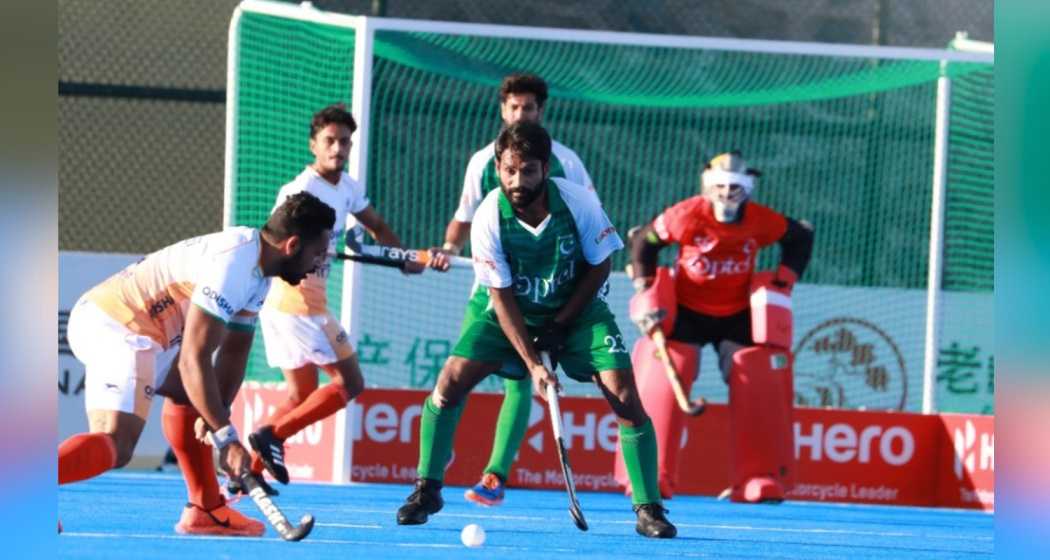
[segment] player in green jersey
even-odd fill
[[[624,246],[594,193],[560,178],[550,178],[551,139],[537,123],[519,122],[503,130],[494,144],[501,189],[489,192],[476,211],[470,236],[477,282],[486,288],[491,302],[485,311],[462,325],[460,337],[423,406],[420,427],[420,457],[415,488],[396,516],[399,525],[421,524],[443,507],[441,488],[459,418],[469,391],[491,373],[530,378],[539,395],[544,395],[548,384],[558,385],[557,376],[543,365],[539,352],[549,352],[570,378],[596,383],[618,419],[625,464],[635,490],[631,497],[637,517],[636,532],[648,537],[669,538],[676,535],[676,528],[666,519],[657,485],[656,442],[652,425],[640,401],[632,373],[629,355],[607,304],[597,295],[609,276],[612,254]]]
[[[500,411],[489,460],[478,483],[465,492],[465,499],[484,506],[496,506],[502,503],[510,468],[526,432],[532,404],[530,383],[527,376],[520,379],[504,377],[504,398]],[[471,232],[471,226],[476,210],[485,196],[493,190],[498,190],[500,184],[492,142],[475,153],[469,160],[457,209],[446,229],[444,244],[436,253],[433,266],[440,269],[447,261],[448,256],[460,254]],[[504,127],[520,122],[541,123],[548,96],[547,83],[538,75],[515,73],[503,78],[499,92],[501,121]],[[549,177],[562,177],[593,192],[594,187],[585,166],[574,151],[552,139]],[[464,316],[464,323],[473,321],[490,306],[487,289],[476,284]]]

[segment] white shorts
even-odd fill
[[[264,307],[259,314],[268,365],[272,367],[286,370],[299,368],[308,364],[325,365],[346,359],[354,355],[354,350],[345,331],[337,320],[330,314],[304,316],[290,314]]]
[[[134,414],[144,420],[148,418],[156,386],[161,386],[179,352],[179,344],[165,351],[152,338],[134,333],[123,324],[109,316],[89,300],[82,299],[72,308],[67,327],[67,337],[73,354],[85,365],[85,406],[87,410],[111,410]]]

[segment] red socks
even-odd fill
[[[275,436],[282,441],[292,436],[307,426],[332,414],[343,408],[349,400],[349,396],[343,385],[336,383],[331,383],[311,393],[307,399],[298,406],[281,417],[273,426]]]
[[[207,511],[214,509],[223,503],[217,480],[211,447],[197,440],[194,431],[194,423],[199,415],[193,407],[186,405],[178,405],[169,400],[165,400],[162,417],[163,433],[168,440],[177,458],[187,486],[189,502]]]
[[[92,478],[109,470],[115,466],[117,458],[116,446],[111,436],[105,433],[82,433],[70,437],[61,443],[58,450],[58,462],[59,484],[66,484]]]

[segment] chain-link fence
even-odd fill
[[[223,176],[224,106],[227,31],[235,0],[60,0],[58,12],[60,171],[59,249],[144,253],[183,238],[221,228]],[[318,0],[313,3],[319,9],[359,14],[378,12],[389,17],[671,34],[942,48],[958,30],[968,31],[973,39],[993,41],[993,4],[985,0],[706,0],[599,0],[583,1],[535,0],[528,2],[457,0]]]

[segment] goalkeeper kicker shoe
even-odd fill
[[[242,536],[261,536],[265,531],[265,527],[262,522],[252,519],[229,507],[224,503],[209,511],[193,504],[187,503],[178,522],[175,526],[175,531],[180,534],[199,535]]]
[[[504,482],[496,473],[485,473],[479,483],[465,491],[464,497],[469,501],[480,505],[490,507],[499,505],[503,502],[504,496]]]
[[[249,435],[250,446],[255,450],[266,469],[276,480],[283,484],[289,484],[289,473],[285,465],[283,441],[277,438],[273,431],[272,426],[265,426]]]
[[[634,510],[637,516],[636,530],[638,534],[651,538],[672,538],[676,536],[677,530],[675,526],[669,522],[665,516],[666,511],[660,503],[649,503],[634,506]]]
[[[429,516],[440,511],[443,506],[443,500],[441,496],[442,483],[432,479],[416,479],[414,491],[410,494],[405,503],[397,512],[397,524],[402,525],[418,525],[426,523]]]

